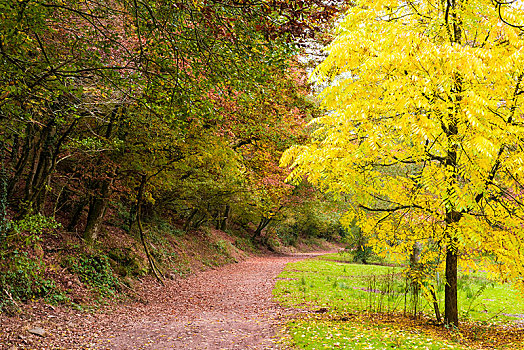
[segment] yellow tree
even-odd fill
[[[306,174],[309,181],[327,191],[344,194],[355,206],[343,219],[347,224],[356,220],[375,248],[392,250],[408,255],[416,244],[431,242],[445,251],[445,323],[458,325],[457,290],[458,261],[467,265],[486,263],[505,280],[521,281],[524,274],[524,199],[523,178],[524,152],[523,148],[524,118],[521,108],[524,91],[524,53],[522,31],[524,20],[523,2],[503,2],[476,0],[357,0],[338,26],[335,39],[327,49],[329,55],[314,71],[312,79],[325,85],[319,97],[327,114],[312,121],[316,130],[307,144],[291,148],[283,156],[281,165],[293,167],[291,179],[298,182]],[[432,259],[430,244],[423,244],[422,259]]]

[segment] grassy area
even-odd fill
[[[459,330],[447,329],[441,326],[432,326],[428,321],[434,316],[432,307],[424,298],[420,298],[416,308],[418,321],[401,315],[412,315],[415,308],[412,293],[406,293],[410,285],[403,274],[403,268],[373,265],[361,265],[342,262],[349,260],[347,255],[333,254],[317,259],[311,259],[288,265],[279,277],[274,292],[275,298],[284,305],[318,311],[314,317],[297,320],[289,325],[294,344],[302,349],[326,349],[337,348],[360,349],[464,349],[473,346],[478,348],[489,347],[515,349],[524,348],[524,344],[514,342],[524,338],[524,330],[516,330],[515,321],[520,321],[524,310],[524,298],[507,285],[498,284],[487,280],[481,273],[461,276],[459,282],[459,305],[463,327]],[[439,291],[438,296],[443,311],[443,291]],[[500,323],[507,324],[503,328]]]
[[[289,327],[298,348],[311,350],[318,349],[333,349],[337,348],[358,350],[362,349],[426,349],[430,350],[451,349],[461,349],[461,347],[451,342],[437,339],[415,328],[407,330],[400,325],[373,324],[366,320],[340,321],[312,320],[293,322]]]

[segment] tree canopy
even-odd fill
[[[522,28],[524,13],[521,2],[463,1],[432,1],[358,0],[338,25],[335,40],[327,47],[328,56],[315,70],[312,79],[325,86],[319,97],[327,113],[311,122],[317,129],[308,143],[290,148],[282,159],[282,164],[293,167],[291,179],[296,182],[306,176],[309,181],[327,191],[345,195],[352,206],[343,219],[347,226],[355,220],[377,250],[392,250],[408,257],[417,242],[423,243],[422,259],[446,269],[446,323],[458,324],[456,297],[457,258],[467,267],[483,267],[504,279],[522,284],[524,255],[523,149],[524,121],[522,102],[524,69]]]
[[[0,3],[0,144],[2,197],[0,211],[2,235],[6,232],[5,220],[18,221],[29,215],[40,214],[57,218],[69,232],[80,231],[88,245],[96,243],[106,212],[118,203],[128,209],[128,229],[136,218],[136,196],[142,192],[144,211],[167,210],[188,229],[231,215],[231,210],[241,217],[239,221],[257,226],[288,202],[292,187],[284,183],[286,171],[278,167],[278,158],[291,141],[305,137],[301,127],[315,112],[315,106],[305,97],[308,87],[302,69],[295,64],[299,41],[316,35],[318,28],[338,10],[319,1],[149,1],[99,0],[76,2],[30,0]]]

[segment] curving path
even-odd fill
[[[251,258],[242,262],[199,273],[179,281],[169,281],[165,287],[152,286],[141,295],[148,303],[136,303],[116,306],[109,312],[102,314],[76,314],[72,313],[53,316],[52,310],[41,318],[39,324],[48,331],[44,338],[24,334],[23,342],[17,347],[12,347],[7,349],[142,349],[277,349],[281,348],[276,338],[283,317],[294,312],[281,307],[272,300],[272,290],[277,276],[287,263],[296,261],[322,253],[272,256]]]

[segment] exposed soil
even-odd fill
[[[40,304],[32,305],[32,311],[15,318],[1,317],[0,349],[184,349],[279,349],[283,347],[278,341],[278,332],[286,317],[298,311],[283,308],[273,301],[271,292],[277,276],[287,263],[306,258],[319,253],[308,253],[283,256],[268,256],[251,258],[242,262],[195,274],[185,279],[170,281],[163,287],[151,281],[142,285],[137,302],[114,305],[96,313],[79,312],[64,308],[54,308]],[[38,327],[46,331],[43,337],[30,333],[29,330]]]

